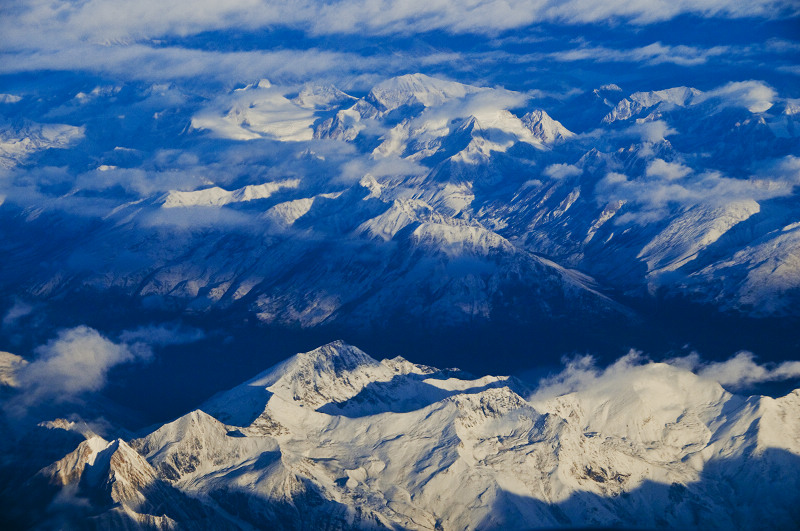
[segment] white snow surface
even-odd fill
[[[108,443],[94,436],[45,472],[63,484],[79,481],[82,469],[112,444],[123,454],[138,483],[117,472],[116,481],[128,486],[159,480],[258,526],[263,524],[226,493],[239,492],[253,509],[261,504],[293,503],[301,513],[275,525],[297,525],[321,510],[340,515],[342,527],[372,528],[379,524],[394,529],[524,529],[543,526],[621,526],[687,528],[756,528],[767,515],[773,529],[793,529],[800,517],[789,503],[796,497],[800,454],[800,390],[778,399],[731,395],[717,383],[674,366],[654,362],[630,368],[624,375],[601,377],[576,392],[527,401],[523,386],[513,379],[487,376],[475,380],[452,370],[444,371],[398,359],[378,361],[353,346],[337,342],[292,357],[242,385],[214,397],[200,408],[130,443]],[[135,511],[142,489],[126,488],[117,498]],[[305,506],[311,492],[321,501]],[[138,461],[131,447],[145,458]]]
[[[28,122],[17,128],[0,125],[0,167],[10,168],[25,160],[28,155],[41,150],[53,148],[66,148],[75,143],[84,137],[84,128],[63,124],[47,124]]]
[[[192,191],[170,191],[165,197],[162,204],[164,208],[169,208],[199,206],[214,207],[223,206],[231,203],[244,202],[268,198],[276,192],[285,188],[295,188],[300,184],[300,179],[288,179],[282,181],[272,182],[256,185],[250,185],[231,191],[225,190],[219,187],[214,187]]]
[[[377,83],[367,97],[358,100],[327,84],[275,88],[266,79],[212,98],[192,118],[193,125],[227,139],[287,141],[295,157],[257,171],[271,172],[263,181],[238,167],[221,179],[214,167],[191,169],[202,174],[202,189],[169,171],[152,173],[154,183],[167,178],[168,185],[140,193],[127,181],[126,154],[119,148],[86,179],[98,179],[100,188],[76,187],[24,211],[24,223],[41,222],[55,211],[101,213],[107,229],[88,234],[78,254],[103,256],[109,269],[74,270],[82,261],[51,263],[46,244],[34,244],[27,263],[11,269],[7,282],[24,296],[46,297],[71,286],[103,290],[117,287],[130,296],[162,295],[200,312],[250,295],[266,303],[248,307],[267,322],[313,326],[325,322],[385,318],[386,301],[397,300],[385,287],[400,278],[410,286],[428,280],[435,300],[421,297],[401,311],[459,322],[463,307],[481,306],[487,319],[513,288],[477,278],[474,268],[463,268],[459,279],[475,297],[474,301],[448,299],[433,273],[421,279],[409,276],[434,260],[466,254],[485,257],[504,267],[526,252],[595,278],[610,292],[641,293],[661,288],[667,296],[682,296],[687,286],[694,297],[726,309],[761,315],[798,313],[798,270],[793,232],[780,230],[797,222],[797,157],[784,153],[800,129],[795,119],[797,100],[778,97],[761,83],[734,83],[703,93],[687,86],[632,94],[613,109],[599,129],[575,135],[520,93],[409,74]],[[83,137],[82,129],[60,124],[30,124],[0,129],[0,165],[15,167],[39,149],[69,146]],[[372,266],[359,275],[336,274],[351,263],[347,250],[355,242]],[[771,114],[752,115],[740,103],[767,97],[776,104]],[[552,274],[530,271],[508,276],[503,270],[494,279],[517,277],[556,287]],[[118,184],[141,197],[108,198],[91,208],[100,192]],[[146,231],[184,230],[188,224],[205,228],[187,237],[153,236]],[[202,217],[186,211],[153,212],[163,207],[210,207]],[[25,187],[9,186],[0,193],[0,204],[16,205],[12,197]],[[410,241],[415,253],[405,259],[387,259]],[[328,267],[310,263],[304,257],[318,250]],[[252,228],[248,241],[228,237],[243,227]],[[275,236],[280,233],[305,236],[287,239]],[[481,272],[499,271],[482,263]],[[281,286],[267,280],[285,278]]]
[[[622,100],[603,120],[604,123],[610,123],[621,120],[627,120],[657,106],[666,110],[676,107],[684,107],[692,103],[692,100],[703,93],[697,89],[686,87],[676,87],[664,90],[645,92],[637,92],[633,94],[628,98]]]
[[[283,141],[300,141],[313,139],[312,125],[316,119],[314,111],[315,105],[324,105],[324,101],[331,102],[337,94],[321,94],[311,89],[304,91],[296,102],[287,99],[281,91],[274,87],[265,79],[256,84],[249,85],[221,98],[196,114],[191,120],[192,129],[211,131],[214,136],[237,140],[250,140],[262,138],[270,138]]]
[[[367,97],[380,105],[382,111],[390,111],[405,105],[419,104],[425,107],[430,107],[440,105],[452,99],[458,99],[487,89],[439,79],[422,74],[409,74],[389,79],[374,86]]]

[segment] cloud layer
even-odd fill
[[[543,22],[578,24],[613,20],[644,24],[672,19],[682,15],[705,17],[759,17],[774,18],[798,12],[797,4],[790,0],[756,0],[744,3],[734,0],[615,0],[596,2],[585,0],[466,0],[410,0],[400,3],[387,0],[336,0],[325,3],[307,0],[289,4],[272,0],[233,0],[228,2],[180,0],[166,4],[155,0],[143,0],[133,3],[120,0],[93,0],[77,3],[54,0],[38,0],[29,2],[15,2],[5,7],[3,32],[5,43],[23,47],[35,37],[50,34],[61,39],[110,45],[167,36],[184,36],[227,29],[252,30],[274,26],[290,27],[314,34],[406,34],[437,30],[459,33],[492,33]]]

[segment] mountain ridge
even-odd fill
[[[647,363],[608,372],[578,391],[528,400],[513,390],[513,381],[490,376],[468,381],[457,373],[416,365],[400,359],[378,361],[339,340],[283,362],[182,417],[130,443],[90,437],[68,456],[39,473],[64,488],[81,485],[77,495],[97,500],[98,489],[105,489],[119,505],[109,511],[126,514],[137,526],[148,528],[164,524],[155,501],[182,495],[203,506],[192,520],[186,513],[170,513],[171,524],[193,528],[211,521],[233,527],[263,527],[265,515],[271,515],[270,526],[337,525],[347,529],[400,528],[483,528],[525,528],[539,525],[660,526],[726,528],[730,525],[756,525],[762,514],[770,514],[775,528],[792,528],[800,518],[786,505],[797,482],[800,389],[778,399],[734,396],[715,383],[672,365]],[[398,385],[398,380],[415,381],[446,391],[408,408],[391,409],[392,401],[362,402],[374,406],[367,416],[353,415],[338,406],[384,382],[395,402],[420,387]],[[235,418],[242,407],[242,389],[261,389],[261,412],[232,426],[214,418]],[[752,514],[737,507],[747,492],[748,502],[761,504]],[[745,482],[760,485],[765,494],[736,489]],[[111,516],[94,500],[101,521]],[[161,485],[143,494],[143,485]],[[90,478],[117,477],[110,482]],[[731,469],[725,463],[741,462]]]

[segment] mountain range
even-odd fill
[[[564,527],[751,529],[768,522],[771,529],[795,529],[800,521],[795,499],[800,479],[800,389],[780,398],[732,395],[715,382],[674,364],[621,361],[573,391],[556,385],[532,390],[514,378],[490,376],[476,378],[456,369],[442,370],[397,358],[380,361],[341,341],[292,357],[236,387],[216,395],[198,409],[139,435],[105,440],[86,424],[62,419],[40,424],[41,432],[72,434],[75,448],[26,479],[13,507],[3,508],[26,525],[166,529],[518,529]]]
[[[191,312],[236,308],[266,324],[306,328],[324,325],[385,326],[401,317],[418,326],[455,326],[477,322],[531,322],[579,315],[621,322],[631,318],[630,299],[646,301],[655,296],[691,301],[725,312],[758,317],[797,317],[799,280],[797,263],[798,104],[757,81],[731,83],[707,92],[681,87],[626,95],[613,84],[560,105],[562,113],[603,116],[583,131],[573,133],[520,92],[468,85],[417,74],[387,79],[359,99],[331,86],[307,85],[294,95],[263,80],[218,97],[196,111],[182,134],[183,142],[266,142],[284,158],[278,167],[263,169],[269,176],[216,169],[223,177],[206,177],[164,192],[145,189],[123,145],[114,147],[70,187],[53,184],[52,197],[34,209],[9,196],[2,208],[3,251],[16,259],[2,265],[4,291],[25,298],[48,300],[80,292],[112,293],[159,307]],[[7,167],[43,164],[41,157],[81,140],[81,129],[30,124],[6,129],[2,158]],[[73,203],[93,213],[74,221]]]

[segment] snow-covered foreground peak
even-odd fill
[[[92,480],[99,472],[111,481],[113,506],[91,501],[102,516],[125,514],[146,526],[163,505],[178,526],[222,518],[228,525],[278,528],[503,529],[574,526],[701,528],[756,528],[768,516],[771,528],[794,529],[800,522],[795,506],[800,477],[800,390],[778,399],[732,396],[715,382],[668,364],[615,365],[577,391],[527,401],[528,391],[514,379],[494,377],[471,379],[456,370],[443,371],[398,359],[378,361],[351,345],[335,342],[291,358],[230,391],[218,395],[201,408],[127,444],[93,438],[41,473],[77,497],[93,496],[110,483]],[[192,522],[182,520],[173,505],[179,493],[204,506]]]
[[[294,406],[355,416],[420,407],[421,404],[469,389],[485,388],[503,382],[506,378],[488,377],[477,380],[463,380],[453,376],[459,371],[443,371],[430,367],[411,363],[401,357],[377,361],[359,349],[340,341],[336,341],[309,352],[298,354],[266,371],[252,380],[227,392],[214,397],[202,407],[207,411],[231,424],[243,425],[264,410],[271,396]]]

